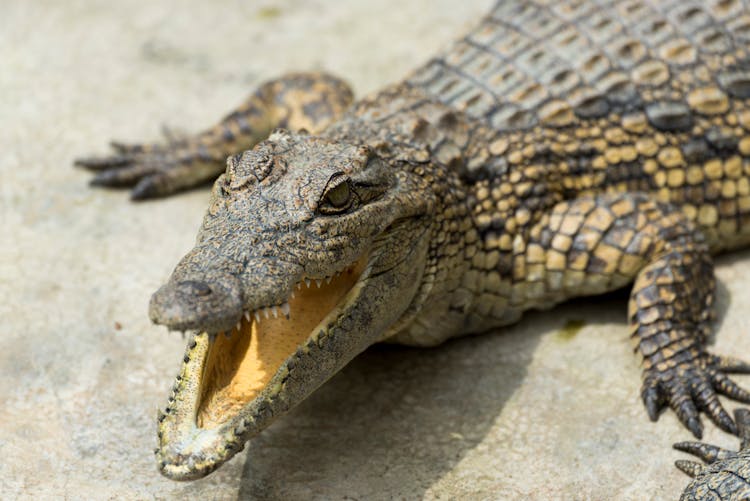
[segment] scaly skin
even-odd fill
[[[174,145],[124,148],[114,157],[81,161],[82,165],[105,170],[94,179],[102,185],[136,184],[134,197],[168,194],[208,176],[202,151],[209,150],[211,159],[229,156],[226,173],[218,178],[196,247],[178,265],[169,281],[152,298],[149,315],[156,322],[177,330],[194,330],[168,408],[159,418],[159,466],[164,475],[181,480],[204,476],[228,459],[274,418],[291,408],[370,344],[383,340],[430,347],[451,337],[481,332],[517,321],[526,310],[548,307],[572,297],[603,293],[633,283],[628,312],[632,341],[643,361],[642,398],[653,421],[667,404],[696,437],[701,437],[700,410],[723,429],[736,434],[736,425],[718,401],[717,393],[750,403],[750,394],[733,383],[725,374],[750,371],[750,365],[708,353],[704,347],[714,314],[714,277],[710,255],[750,243],[750,12],[740,0],[640,2],[526,1],[500,1],[478,27],[404,80],[342,111],[351,94],[337,79],[323,75],[294,75],[266,84],[262,96],[212,130]],[[302,286],[302,298],[291,298],[296,285],[342,273],[343,277],[316,295]],[[308,132],[279,130],[244,154],[272,125],[295,129],[303,122]],[[251,124],[252,133],[228,135],[238,117]],[[261,320],[280,311],[289,320]]]
[[[677,449],[695,455],[703,461],[706,465],[694,461],[684,460],[679,460],[675,463],[678,468],[690,476],[694,478],[686,488],[681,497],[680,501],[740,501],[750,499],[750,411],[746,409],[736,409],[735,416],[741,439],[740,450],[736,452],[699,442],[682,442],[673,445]]]

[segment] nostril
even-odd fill
[[[203,282],[195,281],[184,281],[180,283],[180,287],[196,296],[206,296],[212,293],[211,287],[207,284]]]

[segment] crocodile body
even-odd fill
[[[740,0],[643,2],[638,0],[537,2],[501,0],[477,27],[404,80],[355,103],[344,82],[322,73],[291,75],[266,84],[217,126],[197,136],[159,145],[117,146],[112,157],[80,160],[81,165],[100,170],[95,184],[135,186],[134,199],[167,194],[220,175],[195,248],[179,263],[168,283],[151,298],[151,319],[176,330],[194,330],[166,412],[160,415],[158,459],[162,473],[181,480],[205,475],[243,448],[244,442],[315,389],[366,347],[381,340],[429,347],[452,337],[481,332],[517,321],[526,310],[547,308],[572,297],[603,293],[633,284],[628,310],[631,338],[643,361],[643,399],[652,420],[667,404],[696,436],[701,435],[700,409],[725,431],[738,432],[716,394],[750,402],[750,394],[733,383],[725,373],[749,371],[746,363],[708,353],[704,347],[714,314],[713,254],[750,244],[750,8]]]

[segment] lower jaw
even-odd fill
[[[366,266],[366,259],[361,259],[349,271],[318,290],[316,286],[301,289],[290,302],[290,318],[263,318],[259,321],[245,321],[227,337],[222,334],[212,336],[205,333],[196,334],[189,343],[181,373],[177,380],[167,413],[160,417],[159,429],[160,443],[157,455],[162,473],[172,479],[187,480],[204,476],[242,449],[246,440],[269,424],[275,416],[290,406],[288,399],[305,398],[299,391],[286,392],[286,381],[291,370],[314,370],[315,362],[310,363],[309,351],[321,348],[319,337],[326,337],[325,319],[334,311],[342,307],[343,298],[355,287]]]

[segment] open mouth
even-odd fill
[[[300,393],[287,394],[285,384],[288,377],[305,378],[307,394],[336,371],[313,370],[322,363],[315,355],[335,333],[328,332],[331,325],[357,301],[368,263],[365,255],[332,277],[321,279],[303,279],[293,290],[287,303],[246,312],[237,326],[228,333],[196,333],[190,341],[181,370],[165,413],[160,414],[158,428],[160,445],[156,452],[162,474],[174,479],[194,479],[209,473],[240,450],[251,435],[268,425],[277,412],[286,410],[292,401],[304,398]],[[313,372],[327,377],[310,376]]]
[[[324,318],[336,308],[358,280],[366,264],[366,259],[361,259],[333,277],[318,280],[305,279],[300,282],[286,304],[263,308],[252,313],[246,312],[239,325],[228,334],[221,333],[215,336],[208,350],[200,386],[200,398],[196,418],[198,427],[209,429],[220,425],[257,397],[283,365],[312,335]]]

